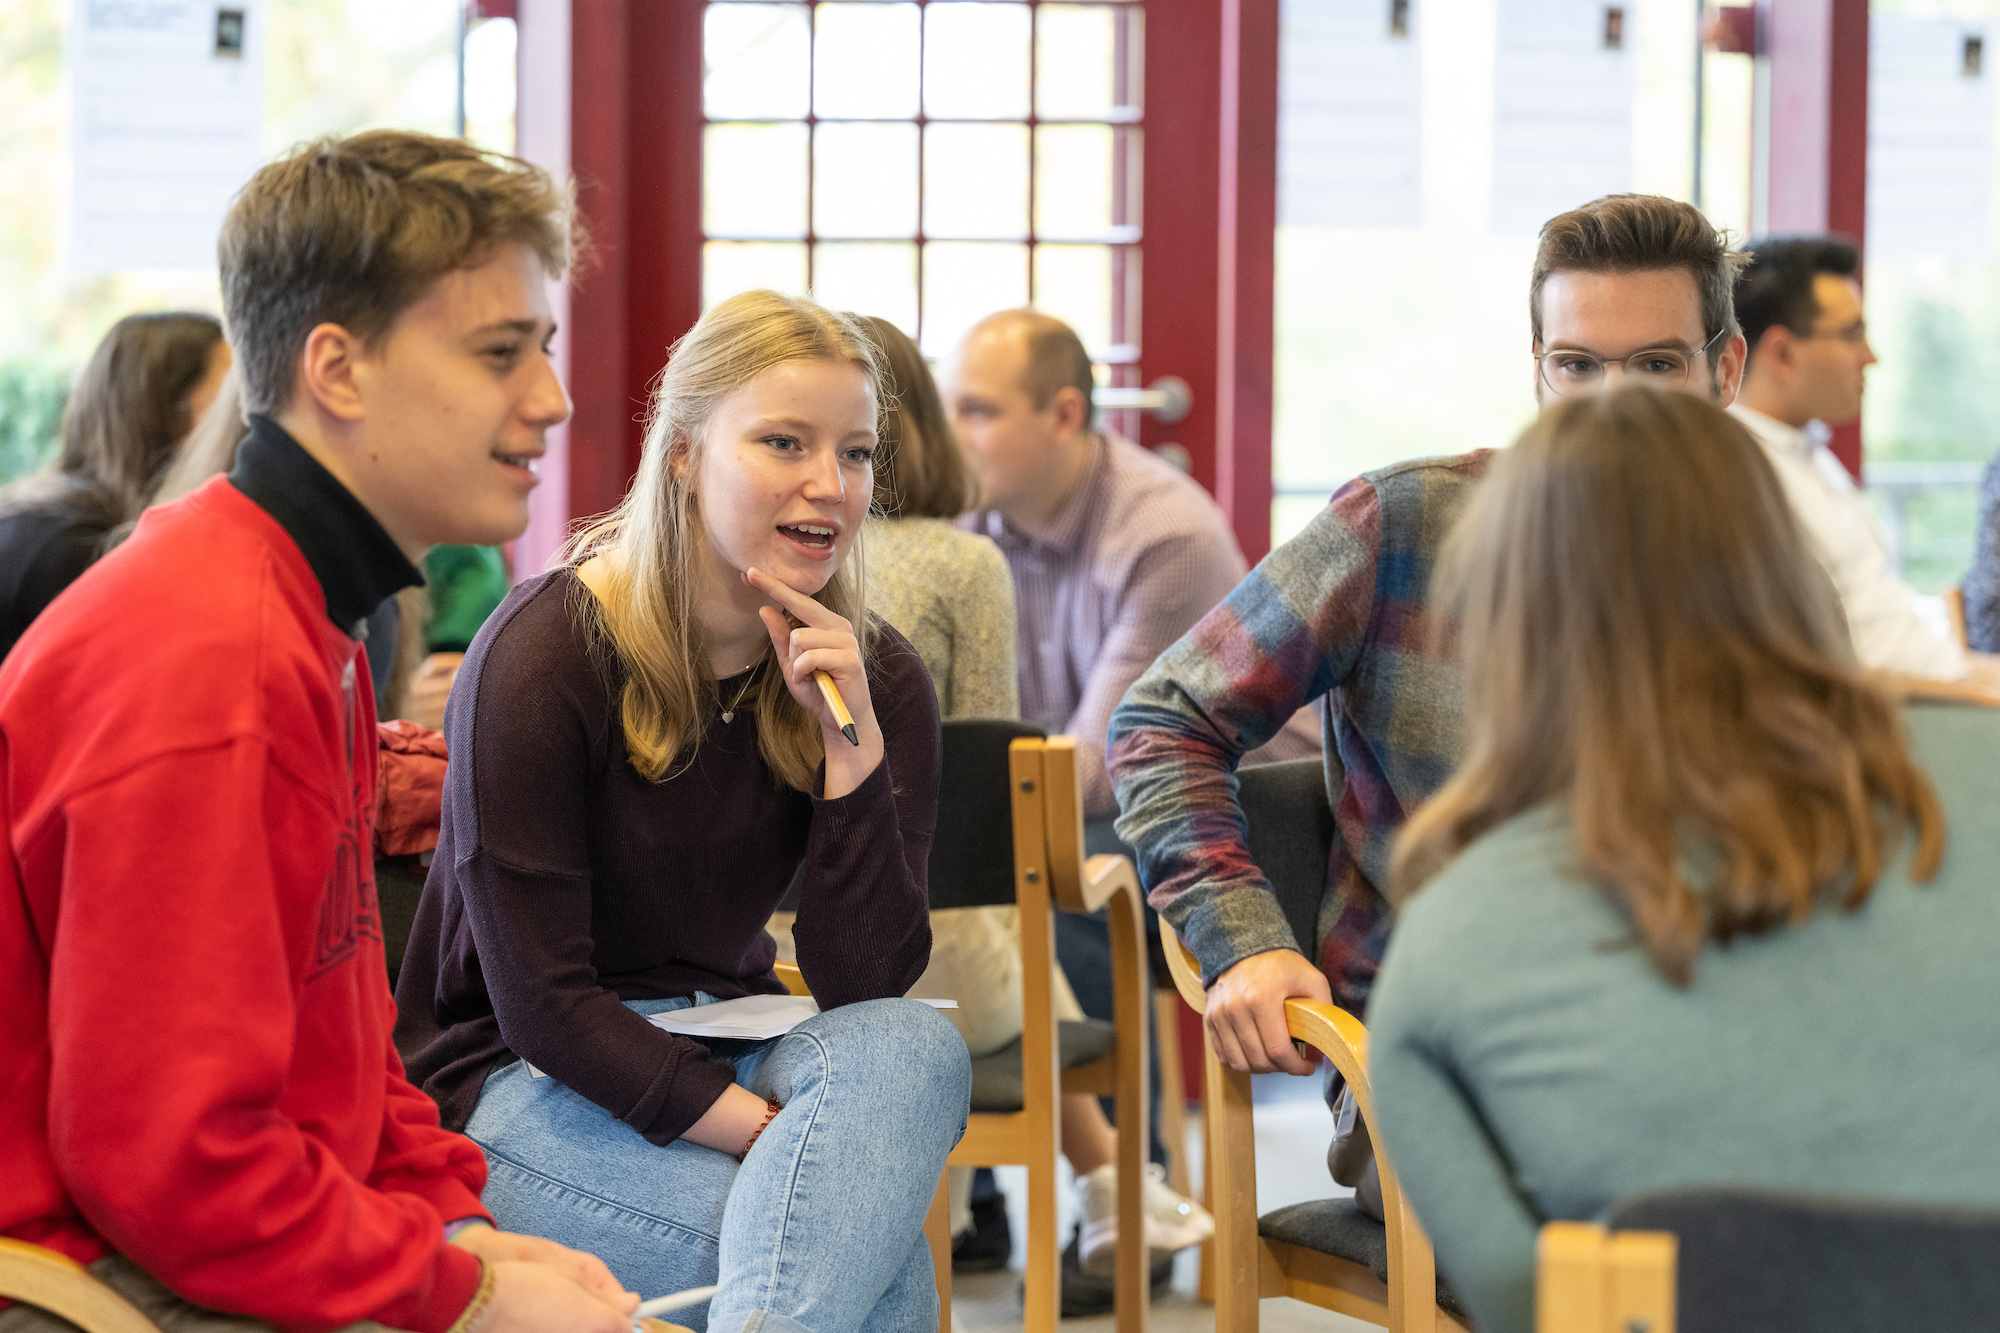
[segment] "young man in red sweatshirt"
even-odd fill
[[[486,1164],[474,1143],[440,1129],[436,1107],[406,1080],[397,1054],[369,851],[376,754],[374,698],[361,641],[368,612],[405,585],[433,543],[498,544],[522,531],[544,437],[570,410],[546,356],[553,327],[546,287],[569,259],[565,194],[539,169],[426,135],[378,132],[312,145],[258,173],[231,208],[220,242],[226,311],[252,417],[233,472],[156,511],[47,610],[0,668],[0,809],[10,854],[0,859],[0,1233],[73,1256],[168,1329],[195,1329],[226,1313],[305,1333],[370,1322],[423,1333],[621,1332],[637,1303],[594,1257],[494,1229],[480,1202]],[[4,1333],[69,1326],[18,1305],[0,1311]]]

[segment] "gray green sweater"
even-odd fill
[[[1510,821],[1479,841],[1408,903],[1397,923],[1368,1013],[1379,1133],[1449,1277],[1485,1333],[1527,1333],[1532,1328],[1534,1243],[1543,1220],[1594,1218],[1631,1193],[1680,1184],[1758,1185],[1902,1199],[2000,1206],[2000,775],[2000,711],[1916,703],[1905,709],[1914,753],[1935,784],[1948,824],[1943,870],[1926,886],[1907,879],[1907,841],[1860,912],[1824,908],[1803,924],[1705,951],[1691,987],[1677,990],[1654,970],[1619,910],[1572,875],[1564,817],[1549,809]]]

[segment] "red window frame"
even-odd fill
[[[522,575],[542,569],[572,522],[614,507],[637,467],[646,391],[672,344],[700,315],[702,270],[703,0],[518,0],[520,88],[517,116],[522,154],[576,179],[592,255],[563,289],[560,363],[575,406],[569,426],[552,433],[533,520],[518,548],[516,568]],[[1257,559],[1269,548],[1270,516],[1278,36],[1278,0],[1132,0],[1145,6],[1139,362],[1120,369],[1126,384],[1178,375],[1193,390],[1190,414],[1171,427],[1146,418],[1138,428],[1141,444],[1182,446],[1196,478],[1216,495],[1247,557]]]

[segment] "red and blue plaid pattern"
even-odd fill
[[[1317,939],[1304,949],[1328,973],[1337,1003],[1361,1011],[1387,942],[1391,915],[1380,892],[1394,836],[1409,812],[1446,780],[1460,756],[1463,735],[1459,678],[1449,623],[1427,605],[1433,567],[1446,535],[1490,463],[1491,450],[1454,457],[1412,461],[1369,473],[1342,487],[1312,524],[1261,562],[1225,600],[1160,657],[1126,694],[1111,720],[1109,764],[1122,813],[1117,832],[1137,849],[1150,900],[1198,956],[1207,982],[1244,957],[1278,948],[1300,948],[1266,881],[1248,856],[1233,774],[1243,755],[1268,740],[1300,707],[1326,695],[1333,723],[1326,733],[1345,772]]]

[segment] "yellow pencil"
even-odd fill
[[[855,746],[859,746],[858,733],[854,719],[830,676],[824,670],[816,670],[813,674],[823,698],[840,724],[841,733]]]

